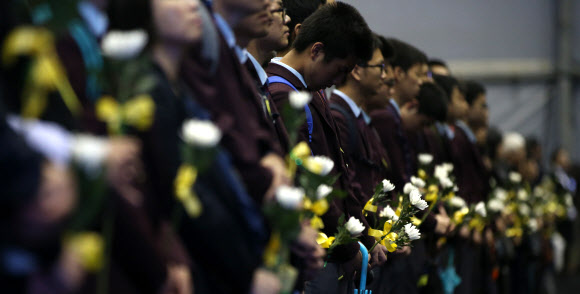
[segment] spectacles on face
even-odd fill
[[[278,8],[280,9],[270,10],[270,11],[272,14],[277,13],[281,13],[282,15],[282,20],[284,21],[286,17],[286,8]]]
[[[374,65],[366,64],[359,64],[358,66],[366,68],[372,68],[376,67],[381,69],[381,71],[386,73],[386,65],[383,63]]]

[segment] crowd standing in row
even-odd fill
[[[501,133],[490,127],[485,87],[476,81],[457,80],[443,61],[428,58],[424,52],[404,41],[374,34],[358,11],[347,3],[307,0],[101,0],[35,1],[13,0],[0,3],[1,74],[0,79],[0,210],[0,288],[9,293],[354,293],[367,267],[367,288],[378,293],[554,293],[553,274],[565,266],[574,231],[576,182],[570,171],[570,160],[565,150],[557,150],[552,157],[553,168],[543,168],[540,145],[515,133]],[[368,264],[361,253],[361,246],[369,251]]]

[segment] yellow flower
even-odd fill
[[[136,128],[141,131],[147,130],[152,124],[154,119],[155,104],[153,100],[150,95],[144,94],[136,97],[125,103],[123,108],[124,112],[124,116],[127,124],[132,126]]]
[[[427,176],[426,172],[422,169],[419,169],[418,174],[419,178],[420,178],[424,180],[426,180]]]
[[[187,164],[183,164],[178,170],[176,178],[174,182],[175,188],[175,194],[178,199],[182,202],[187,213],[192,217],[199,217],[202,212],[202,205],[197,196],[193,191],[193,187],[195,183],[197,176],[198,172],[196,168],[192,166]]]
[[[266,266],[271,268],[277,265],[278,261],[278,256],[281,246],[281,242],[279,233],[273,233],[264,251],[263,259]]]
[[[335,239],[335,237],[327,237],[327,235],[321,232],[319,232],[317,236],[316,242],[323,248],[328,248],[331,246]]]
[[[469,209],[466,207],[463,208],[455,212],[453,216],[453,220],[455,223],[456,224],[460,224],[463,222],[463,218],[469,213]]]
[[[307,143],[303,141],[299,143],[298,143],[292,150],[290,154],[294,160],[299,159],[303,161],[308,157],[311,155],[311,151]]]
[[[324,228],[324,224],[321,218],[317,216],[313,216],[310,222],[310,226],[315,229],[319,230]]]
[[[102,238],[99,234],[92,232],[84,232],[72,235],[65,238],[64,243],[65,243],[64,247],[74,253],[79,259],[80,263],[85,270],[92,273],[99,271],[103,267],[104,243]]]
[[[320,199],[322,200],[318,200],[312,205],[311,210],[313,213],[319,216],[321,216],[325,214],[328,211],[329,207],[328,201],[325,199]]]
[[[375,212],[376,212],[378,208],[377,206],[372,204],[374,199],[375,198],[371,198],[365,205],[363,209],[364,211]]]

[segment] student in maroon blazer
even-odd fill
[[[372,34],[365,21],[355,8],[345,3],[337,2],[322,7],[305,20],[290,52],[279,61],[272,61],[266,70],[270,77],[282,77],[292,86],[282,83],[270,83],[269,89],[279,110],[288,102],[289,93],[296,90],[309,92],[314,96],[308,106],[312,115],[313,127],[310,141],[306,123],[299,131],[299,140],[308,142],[314,155],[325,155],[335,162],[333,173],[342,175],[337,182],[336,187],[346,191],[349,195],[344,199],[338,199],[333,202],[330,209],[323,217],[325,225],[324,232],[328,235],[336,234],[337,220],[343,213],[348,217],[353,216],[364,222],[361,204],[354,195],[353,188],[360,190],[351,181],[344,159],[336,123],[329,108],[329,102],[321,90],[340,82],[354,66],[357,59],[368,60],[372,53]],[[349,264],[356,265],[360,263],[357,244],[353,243],[333,251],[332,262],[312,281],[306,287],[306,293],[347,293],[353,270],[344,263],[350,260]],[[365,245],[370,247],[375,241],[365,237]],[[336,283],[342,274],[345,278]]]
[[[276,134],[271,121],[265,115],[254,83],[248,71],[242,64],[246,58],[237,44],[232,28],[238,25],[240,12],[249,15],[262,12],[265,16],[269,15],[268,9],[268,1],[256,0],[235,1],[231,0],[214,1],[215,12],[214,17],[214,22],[219,32],[218,36],[219,44],[218,65],[215,72],[210,71],[210,62],[196,57],[202,48],[192,48],[191,57],[186,59],[182,64],[182,73],[185,83],[195,94],[197,99],[210,113],[214,122],[219,126],[223,133],[222,143],[232,156],[234,164],[238,170],[249,192],[256,202],[261,205],[265,198],[271,198],[279,185],[289,183],[281,154],[282,150],[276,139]]]

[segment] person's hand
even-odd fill
[[[277,189],[283,185],[290,185],[290,178],[288,174],[284,160],[279,156],[275,154],[271,153],[263,157],[260,162],[261,166],[271,171],[272,175],[272,181],[270,186],[265,195],[265,202],[269,201],[273,199]]]
[[[491,247],[490,248],[494,246],[494,237],[493,232],[491,228],[486,228],[485,231],[485,239],[487,246]]]
[[[167,272],[167,279],[166,286],[163,293],[166,294],[193,294],[193,287],[191,275],[189,267],[185,265],[169,265]]]
[[[269,271],[262,269],[257,269],[254,274],[253,279],[251,290],[250,294],[278,294],[281,290],[281,283],[277,276],[273,273]]]
[[[459,230],[459,236],[463,238],[464,239],[469,239],[470,233],[470,231],[467,225],[462,225]]]
[[[387,254],[388,250],[387,249],[384,245],[380,244],[378,244],[373,250],[370,254],[370,263],[371,267],[380,266],[386,262],[387,260]]]
[[[407,246],[403,246],[405,247],[402,247],[396,250],[397,253],[406,255],[407,256],[411,254],[412,252],[412,251],[411,247]]]
[[[438,234],[443,235],[447,234],[450,230],[450,226],[451,222],[450,218],[445,214],[436,214],[435,216],[437,223],[436,222],[435,232]]]
[[[293,253],[304,260],[306,269],[307,275],[312,275],[322,268],[324,262],[325,250],[316,242],[317,232],[315,229],[311,228],[307,222],[303,222],[301,227],[302,227],[301,231],[296,241],[291,248]]]
[[[478,245],[482,243],[483,239],[482,232],[476,229],[473,230],[472,238],[473,242]]]
[[[114,188],[130,203],[135,206],[140,206],[142,202],[142,195],[135,187],[135,183],[143,174],[143,165],[139,157],[141,146],[138,140],[130,137],[114,137],[109,140],[109,151],[106,158],[107,179],[110,184]]]

